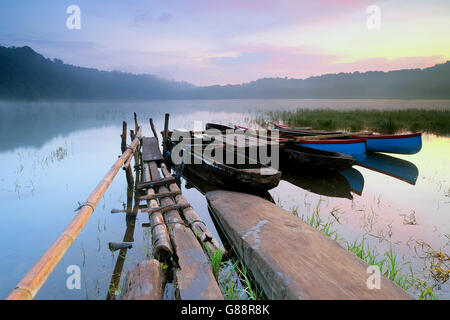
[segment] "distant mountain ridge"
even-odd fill
[[[265,78],[237,85],[218,85],[199,87],[189,83],[165,80],[153,75],[139,75],[114,71],[106,71],[69,65],[57,59],[47,59],[29,47],[0,47],[0,99],[47,99],[96,100],[119,99],[129,100],[152,99],[196,99],[301,98],[322,98],[337,99],[341,98],[352,99],[376,98],[395,99],[450,99],[450,61],[423,69],[410,69],[384,72],[378,71],[329,74],[302,79],[282,78]]]

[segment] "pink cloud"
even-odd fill
[[[234,50],[240,52],[239,56],[216,59],[210,59],[207,61],[211,64],[210,72],[204,72],[201,76],[202,79],[198,79],[201,84],[210,84],[214,83],[225,84],[233,84],[251,81],[259,78],[270,77],[279,77],[304,78],[321,75],[329,73],[379,71],[386,71],[402,69],[423,68],[429,67],[447,60],[442,56],[406,57],[391,59],[385,58],[373,58],[363,59],[352,62],[348,62],[342,63],[338,61],[343,57],[336,56],[304,47],[302,48],[263,46],[259,47],[244,47],[234,48]]]

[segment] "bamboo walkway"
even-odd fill
[[[107,294],[107,299],[136,299],[163,299],[164,289],[167,281],[173,281],[176,298],[197,300],[210,299],[224,299],[212,269],[208,256],[217,250],[226,251],[213,236],[184,196],[165,163],[159,147],[159,142],[152,119],[149,120],[154,137],[144,137],[135,112],[134,116],[135,128],[130,131],[131,144],[127,146],[127,123],[123,121],[121,149],[122,154],[107,173],[104,178],[80,207],[76,216],[68,226],[6,298],[8,300],[26,300],[33,299],[61,259],[76,239],[88,221],[98,203],[122,166],[127,182],[127,203],[124,209],[113,209],[110,213],[125,213],[126,229],[122,241],[108,243],[111,251],[119,251]],[[149,222],[141,226],[151,228],[152,240],[152,256],[139,263],[127,274],[123,293],[118,291],[128,250],[133,248],[137,214],[148,214]],[[168,129],[168,114],[166,114],[165,134]]]

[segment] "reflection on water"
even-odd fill
[[[419,171],[416,165],[406,160],[398,158],[384,154],[369,154],[366,159],[358,164],[363,167],[398,179],[411,184],[415,186],[419,173]]]
[[[363,176],[355,168],[350,168],[343,172],[331,173],[325,176],[313,175],[300,175],[287,172],[283,172],[282,179],[298,187],[318,195],[330,197],[353,199],[352,191],[361,193],[364,182]],[[353,189],[356,184],[358,187],[357,191]],[[356,182],[355,180],[360,180]]]
[[[147,118],[152,117],[158,130],[163,129],[164,113],[171,112],[170,128],[193,128],[194,120],[251,126],[255,115],[261,115],[257,110],[304,107],[331,107],[344,104],[348,109],[364,106],[386,107],[412,103],[384,100],[236,100],[232,101],[163,101],[120,103],[0,103],[0,161],[3,165],[0,177],[0,249],[2,261],[0,268],[0,298],[4,297],[30,268],[72,219],[78,201],[83,201],[100,180],[120,152],[120,137],[122,120],[132,124],[132,115],[135,110],[147,136],[151,132]],[[400,156],[370,155],[361,165],[329,177],[303,177],[283,172],[283,180],[278,187],[270,191],[271,196],[286,209],[298,207],[299,216],[308,215],[319,203],[321,216],[325,219],[340,219],[334,225],[341,236],[351,241],[365,237],[382,252],[391,245],[397,250],[402,261],[410,261],[415,272],[425,275],[422,271],[425,261],[415,254],[414,245],[421,240],[436,250],[450,251],[450,181],[449,162],[450,138],[423,135],[423,150],[415,155]],[[123,279],[116,277],[120,270],[124,273],[148,255],[150,242],[148,231],[140,226],[148,221],[146,214],[138,214],[135,221],[128,220],[124,214],[110,214],[111,209],[129,205],[125,176],[121,170],[102,199],[85,228],[38,294],[37,299],[106,299],[109,290],[119,294]],[[183,181],[183,192],[211,231],[218,236],[202,193],[210,190],[187,175]],[[82,272],[82,290],[70,290],[66,288],[67,268],[71,265],[79,265]],[[131,238],[135,240],[133,248],[111,252],[107,244]],[[450,298],[448,282],[438,292],[439,298]],[[418,107],[434,107],[435,102],[414,101]],[[413,213],[417,224],[409,224]]]

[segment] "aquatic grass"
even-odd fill
[[[441,251],[435,251],[427,244],[423,242],[417,242],[415,246],[415,251],[419,246],[425,253],[425,258],[432,259],[430,264],[431,274],[436,283],[431,285],[426,280],[418,278],[413,272],[410,261],[399,263],[398,255],[394,250],[391,243],[389,249],[383,254],[381,258],[376,248],[369,245],[365,237],[360,240],[356,240],[352,242],[346,240],[338,237],[337,231],[332,229],[333,221],[324,221],[320,216],[320,205],[323,201],[321,197],[316,206],[310,215],[302,215],[302,220],[336,241],[349,251],[369,265],[378,266],[381,273],[406,291],[411,291],[411,288],[416,294],[418,299],[423,300],[437,300],[434,290],[438,283],[442,283],[448,280],[450,276],[450,270],[446,262],[450,261],[450,257]],[[408,277],[403,271],[403,266],[409,265],[410,273]],[[298,206],[293,209],[298,216]],[[333,208],[332,212],[336,211]]]
[[[219,270],[221,266],[223,257],[223,251],[219,249],[215,249],[210,255],[210,259],[213,271],[214,274],[217,279],[219,271]]]
[[[247,294],[248,297],[247,300],[260,300],[262,295],[262,289],[256,290],[253,289],[252,283],[248,275],[247,269],[241,260],[241,266],[238,270],[241,276],[242,279],[243,277],[245,287],[244,290]]]
[[[316,129],[333,130],[344,130],[359,131],[366,130],[383,133],[393,133],[405,131],[420,131],[439,134],[446,134],[450,133],[450,110],[436,110],[414,109],[392,110],[359,109],[349,110],[327,109],[297,109],[295,110],[275,110],[266,112],[264,118],[257,119],[257,123],[264,127],[270,127],[273,122],[281,122],[295,126],[310,126]]]
[[[262,299],[263,293],[261,288],[252,280],[253,278],[243,262],[238,259],[233,255],[231,258],[220,263],[216,277],[221,289],[223,295],[226,300],[258,300]]]

